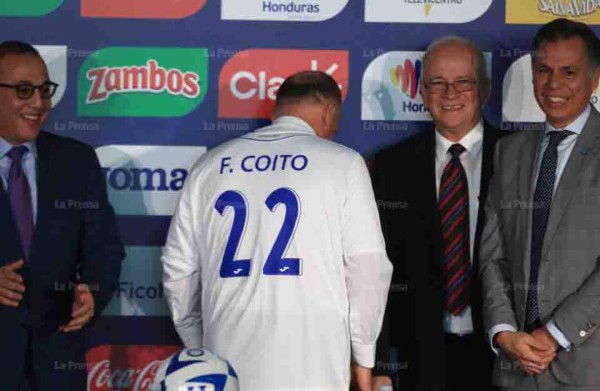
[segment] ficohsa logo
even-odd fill
[[[189,170],[198,158],[206,151],[206,147],[178,146],[143,146],[121,145],[107,145],[96,149],[106,180],[109,198],[117,214],[124,215],[158,215],[171,216],[174,212],[180,193]]]
[[[503,122],[544,122],[546,117],[535,99],[532,80],[533,78],[531,59],[531,55],[527,54],[514,61],[506,73],[503,82],[503,97],[502,116]],[[595,90],[589,102],[594,105],[596,109],[600,110],[600,90]]]
[[[285,21],[321,21],[332,18],[338,14],[346,7],[348,0],[222,0],[221,13],[222,19],[229,20],[262,20]]]
[[[361,119],[366,120],[391,120],[424,121],[431,119],[428,111],[423,102],[419,92],[421,77],[423,52],[389,52],[378,57],[369,64],[363,76],[362,87],[362,110]]]
[[[222,68],[219,79],[219,117],[240,118],[270,118],[277,91],[287,76],[302,70],[317,70],[325,72],[336,80],[341,89],[343,100],[346,96],[348,88],[348,51],[265,49],[253,49],[240,52],[230,59]]]
[[[90,55],[85,61],[79,73],[78,112],[79,116],[147,116],[151,117],[182,116],[192,111],[203,101],[207,87],[207,79],[208,53],[207,49],[155,48],[115,48],[101,49]]]
[[[366,0],[365,9],[365,21],[370,22],[397,22],[420,23],[465,23],[473,21],[483,15],[489,8],[493,0],[467,0],[442,2],[436,1],[401,1],[379,0]]]
[[[169,316],[169,312],[164,294],[164,290],[161,281],[161,268],[160,264],[161,248],[149,246],[127,246],[126,251],[127,256],[123,262],[122,270],[119,280],[119,284],[111,300],[102,315],[123,316]]]

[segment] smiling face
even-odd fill
[[[599,68],[594,69],[588,61],[586,48],[583,40],[577,37],[552,42],[542,42],[533,59],[533,82],[535,98],[547,117],[547,121],[556,128],[562,129],[574,121],[588,106],[592,94],[598,85]]]
[[[459,80],[477,80],[477,54],[472,46],[462,42],[446,42],[433,47],[430,51],[424,64],[423,83],[421,83],[421,94],[424,102],[429,110],[437,128],[445,137],[456,142],[477,125],[481,117],[481,108],[488,98],[489,90],[486,81],[481,81],[469,91],[457,92],[453,86],[449,86],[443,93],[432,93],[424,84],[443,82],[452,83]]]
[[[18,98],[14,89],[0,86],[0,136],[14,146],[35,139],[38,135],[41,126],[45,120],[51,108],[51,99],[42,99],[39,90],[36,90],[31,98],[24,100]],[[42,84],[48,80],[47,70],[43,60],[33,54],[7,54],[0,58],[0,83],[9,84],[29,83],[37,86]]]

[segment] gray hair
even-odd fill
[[[437,47],[450,44],[459,44],[467,46],[474,52],[477,63],[476,66],[476,75],[481,85],[490,83],[490,78],[487,70],[485,57],[481,49],[471,41],[462,37],[454,35],[448,35],[440,38],[432,42],[428,47],[422,59],[423,69],[425,69],[425,65],[432,51]]]

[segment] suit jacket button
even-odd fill
[[[586,332],[584,331],[580,331],[579,335],[580,337],[584,337],[586,336]]]

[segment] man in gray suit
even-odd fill
[[[600,390],[600,332],[595,332],[600,322],[600,114],[588,103],[597,86],[600,72],[600,41],[586,25],[559,18],[540,28],[534,39],[532,58],[534,92],[537,101],[547,117],[546,125],[532,131],[522,131],[500,140],[496,147],[495,169],[485,209],[485,227],[482,235],[480,273],[483,286],[485,326],[493,348],[498,354],[494,371],[494,382],[508,390]]]

